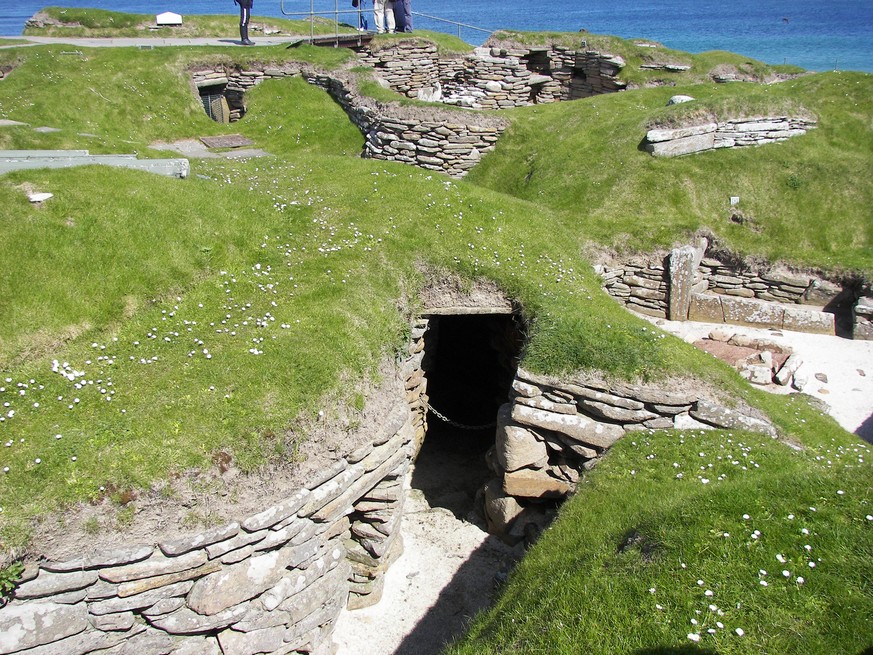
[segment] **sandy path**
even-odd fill
[[[799,372],[810,380],[803,392],[819,399],[828,405],[830,414],[848,431],[856,434],[869,442],[873,442],[873,341],[857,341],[831,336],[718,324],[668,321],[641,316],[666,331],[688,342],[693,342],[705,337],[716,328],[726,329],[734,334],[743,334],[755,338],[764,338],[790,347],[804,362]],[[787,389],[773,386],[766,389],[778,393],[787,393]]]
[[[490,604],[496,574],[511,555],[510,548],[487,534],[481,527],[455,517],[450,510],[440,507],[431,507],[422,491],[414,489],[409,492],[402,524],[404,553],[387,572],[383,598],[377,605],[352,612],[344,610],[339,619],[333,640],[339,645],[338,655],[437,655],[449,640],[463,633],[468,622],[477,612]]]

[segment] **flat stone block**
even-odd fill
[[[801,332],[824,334],[832,335],[835,334],[835,324],[834,315],[829,313],[807,309],[786,307],[784,311],[783,329]]]
[[[724,296],[721,300],[725,322],[738,325],[771,327],[779,329],[783,328],[783,322],[785,310],[784,306],[759,300]]]

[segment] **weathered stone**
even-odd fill
[[[245,546],[259,542],[266,537],[268,533],[268,529],[263,529],[256,532],[242,532],[230,539],[207,546],[206,551],[210,559],[214,559],[222,556],[229,552],[242,548]]]
[[[721,301],[725,322],[735,324],[759,327],[763,326],[782,329],[785,310],[783,306],[765,302],[755,299],[748,299],[733,297],[723,297]]]
[[[237,621],[246,614],[249,608],[248,602],[240,605],[236,605],[210,615],[204,615],[183,607],[172,613],[155,617],[148,617],[149,623],[154,626],[171,634],[202,634],[225,628]]]
[[[739,429],[762,433],[772,436],[776,436],[776,429],[767,422],[738,412],[705,400],[700,400],[690,412],[691,417],[717,427],[728,429]]]
[[[688,414],[679,414],[674,417],[673,424],[674,429],[681,430],[710,430],[715,429],[712,425],[699,421],[693,418]]]
[[[123,642],[108,651],[100,651],[100,655],[164,655],[169,652],[175,655],[178,651],[172,650],[182,642],[162,631],[147,627],[138,634],[128,638]]]
[[[142,579],[120,584],[117,591],[118,597],[125,597],[134,595],[176,583],[195,579],[213,573],[221,568],[221,564],[217,561],[207,562],[207,563],[200,567],[176,573]]]
[[[629,394],[615,395],[592,387],[602,387],[606,388],[607,384],[595,383],[590,383],[590,385],[563,385],[564,388],[575,396],[580,406],[582,401],[586,400],[609,405],[618,408],[629,410],[640,410],[644,407],[643,403],[633,398],[627,397]]]
[[[515,497],[504,494],[501,481],[496,479],[488,482],[485,488],[484,496],[485,498],[484,511],[489,533],[501,535],[507,531],[513,521],[523,510]]]
[[[708,294],[692,294],[688,317],[691,321],[710,322],[716,322],[720,323],[725,322],[725,317],[721,302],[721,298],[717,296]]]
[[[579,407],[588,413],[609,420],[624,423],[638,423],[652,419],[657,418],[657,415],[645,409],[641,409],[631,410],[617,407],[604,403],[586,400],[579,400]]]
[[[145,625],[135,624],[133,628],[126,632],[117,632],[109,633],[93,630],[87,630],[61,640],[45,644],[26,651],[26,655],[83,655],[98,652],[103,652],[107,649],[122,643],[146,629]]]
[[[155,553],[147,560],[137,563],[114,568],[104,569],[99,571],[100,578],[112,582],[125,582],[133,580],[178,572],[196,568],[206,563],[208,554],[203,550],[198,550],[176,557],[166,557],[160,552]]]
[[[135,620],[133,612],[125,612],[102,615],[93,615],[89,617],[92,626],[98,630],[105,631],[126,631],[133,627]]]
[[[255,532],[272,526],[298,512],[310,496],[310,491],[304,489],[297,492],[284,501],[248,518],[242,522],[242,528],[248,532]]]
[[[773,379],[781,386],[786,386],[790,384],[793,377],[802,364],[800,356],[796,354],[792,354],[785,361]]]
[[[560,402],[556,402],[543,396],[539,396],[531,398],[519,397],[515,399],[517,403],[540,409],[566,414],[577,414],[577,409],[574,403]]]
[[[496,432],[496,454],[499,465],[506,471],[513,471],[532,464],[547,456],[546,444],[536,439],[535,435],[525,428],[506,424],[499,419],[503,415],[508,420],[512,410],[510,405],[503,405],[498,415],[498,426]]]
[[[284,644],[284,636],[287,629],[283,626],[278,626],[247,632],[237,632],[233,630],[224,630],[218,634],[218,641],[224,655],[254,655],[260,653],[272,653]]]
[[[83,632],[88,626],[87,610],[84,604],[72,605],[65,605],[47,602],[48,603],[35,603],[13,604],[3,608],[0,612],[0,654],[14,653],[26,649],[52,643]]]
[[[86,599],[88,595],[88,588],[59,594],[53,595],[50,597],[51,602],[65,604],[76,604]]]
[[[544,411],[519,405],[515,405],[512,410],[511,417],[516,422],[536,428],[538,427],[560,433],[577,441],[599,448],[608,448],[625,433],[619,426],[601,423],[580,415],[567,415]]]
[[[524,469],[505,473],[503,481],[503,490],[507,495],[530,498],[563,498],[575,489],[574,485],[562,480],[557,479],[542,471],[535,471],[528,469]]]
[[[113,598],[89,604],[89,610],[91,614],[98,615],[116,613],[150,607],[161,600],[186,594],[190,590],[194,583],[189,581],[173,584],[125,598]]]
[[[821,311],[814,311],[800,308],[786,307],[784,311],[783,322],[783,328],[787,330],[810,333],[825,334],[831,335],[835,334],[835,318],[833,314]]]
[[[702,125],[671,129],[653,129],[648,131],[646,135],[646,140],[650,143],[655,143],[669,141],[696,136],[713,134],[718,126],[714,123],[708,123]]]
[[[180,644],[172,651],[170,655],[222,655],[220,647],[215,637],[201,637],[189,636],[180,642]]]
[[[162,552],[168,556],[177,556],[198,548],[213,544],[234,537],[239,531],[240,527],[238,523],[234,522],[225,526],[219,527],[194,536],[160,543],[159,546]]]
[[[86,556],[82,558],[63,562],[41,562],[40,567],[48,571],[61,572],[125,565],[141,561],[149,557],[154,551],[153,546],[139,546],[128,549],[114,550]]]
[[[214,615],[256,596],[273,586],[281,577],[286,567],[303,551],[310,552],[311,546],[293,548],[286,548],[255,557],[239,563],[231,565],[196,582],[188,597],[188,606],[199,614]]]
[[[36,578],[22,584],[16,589],[16,598],[23,600],[37,598],[59,594],[69,591],[79,590],[89,586],[97,581],[98,577],[95,571],[87,571],[63,573],[53,573],[42,570]]]
[[[531,398],[541,395],[542,391],[538,386],[530,384],[516,378],[513,380],[512,387],[513,391],[514,391],[521,396]]]
[[[174,598],[167,598],[159,601],[152,606],[141,611],[142,614],[146,616],[158,616],[164,614],[168,614],[182,607],[185,603],[184,598],[176,597]]]
[[[691,295],[694,282],[694,277],[705,248],[686,246],[672,250],[670,257],[670,269],[668,298],[669,302],[667,315],[670,320],[683,321],[687,319],[691,303]]]
[[[351,567],[347,564],[342,564],[324,573],[322,577],[315,580],[312,584],[288,597],[279,605],[279,610],[289,613],[290,618],[289,625],[293,625],[313,613],[322,605],[331,599],[343,594],[346,588],[346,583],[351,573]]]

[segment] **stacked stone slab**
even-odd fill
[[[409,97],[417,97],[420,90],[436,86],[440,81],[440,59],[436,45],[429,42],[417,40],[404,40],[389,47],[378,49],[367,47],[361,49],[358,56],[363,63],[374,67],[379,75],[392,89]]]
[[[498,118],[453,112],[444,115],[434,112],[434,120],[422,121],[412,112],[398,106],[387,106],[363,97],[356,92],[352,83],[339,77],[302,69],[299,65],[286,65],[281,68],[266,68],[255,70],[199,70],[193,76],[194,87],[211,86],[226,82],[226,96],[231,107],[231,120],[236,120],[244,113],[243,94],[246,90],[267,79],[301,75],[310,83],[326,90],[346,112],[352,121],[364,134],[366,141],[363,155],[370,158],[402,162],[458,178],[465,176],[484,154],[491,151],[505,128],[505,121]]]
[[[742,118],[669,129],[652,129],[647,132],[644,146],[646,150],[655,156],[667,157],[691,154],[722,148],[757,146],[786,140],[794,136],[799,136],[816,127],[817,122],[808,118],[785,116]]]
[[[873,297],[867,296],[860,297],[853,310],[853,316],[854,328],[853,335],[855,339],[869,340],[873,340]]]
[[[409,97],[418,97],[476,109],[500,109],[575,99],[623,90],[628,86],[617,77],[626,64],[620,57],[587,49],[575,50],[561,46],[516,48],[507,48],[496,45],[477,48],[469,55],[440,58],[435,46],[414,40],[401,42],[378,50],[365,48],[358,54],[364,63],[374,66],[378,74],[392,89]]]
[[[668,257],[635,258],[624,264],[595,266],[606,291],[629,307],[644,314],[676,320],[692,320],[827,334],[835,334],[835,317],[826,308],[838,302],[851,302],[855,292],[836,282],[811,274],[783,272],[762,266],[742,268],[713,257],[703,257],[701,247],[688,247],[673,250]],[[855,338],[866,338],[863,320]],[[859,315],[865,317],[863,303]]]
[[[106,552],[86,553],[74,560],[62,562],[44,561],[28,566],[11,602],[0,610],[0,655],[83,655],[90,653],[153,655],[253,655],[257,653],[333,653],[331,636],[339,611],[347,605],[357,607],[378,600],[377,588],[386,569],[402,549],[399,533],[403,501],[403,480],[415,451],[416,425],[421,427],[421,409],[410,410],[410,403],[399,400],[386,416],[377,438],[327,467],[305,487],[292,491],[284,500],[252,516],[192,536]],[[414,356],[403,365],[403,370],[416,369]]]
[[[739,429],[776,436],[776,430],[768,421],[752,415],[751,410],[727,408],[696,393],[665,391],[657,387],[612,383],[590,378],[567,381],[557,381],[519,369],[513,383],[510,402],[502,407],[498,415],[494,455],[490,460],[498,479],[488,485],[485,494],[485,513],[492,530],[501,536],[520,538],[524,533],[524,522],[534,520],[539,503],[563,498],[573,492],[583,471],[592,468],[603,454],[618,440],[628,433],[646,429]]]
[[[602,278],[605,290],[631,308],[644,314],[662,318],[667,316],[669,276],[662,261],[653,260],[647,261],[640,258],[636,258],[621,266],[599,266],[597,269]]]

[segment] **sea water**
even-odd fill
[[[617,0],[411,0],[414,11],[477,27],[484,31],[461,27],[460,37],[474,45],[481,44],[489,32],[500,28],[522,30],[579,31],[658,41],[668,47],[695,53],[710,50],[728,50],[772,64],[792,64],[811,70],[856,70],[873,72],[873,0]],[[181,14],[235,14],[236,7],[231,0],[69,0],[47,2],[41,0],[0,0],[0,35],[19,35],[27,19],[44,6],[92,7],[152,15],[166,11],[174,11]],[[255,0],[253,15],[281,17],[283,13],[316,11],[348,10],[352,0]],[[414,27],[458,34],[458,26],[416,16]],[[353,16],[345,15],[346,22],[353,22]],[[363,0],[371,8],[371,0]]]

